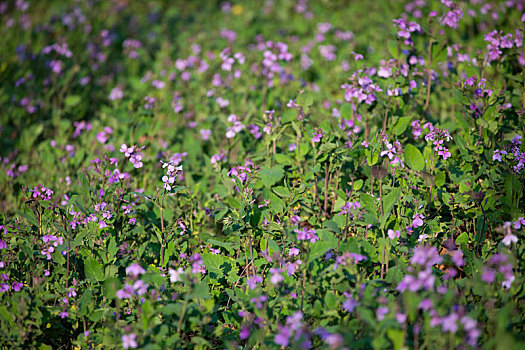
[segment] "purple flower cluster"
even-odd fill
[[[384,143],[386,149],[381,152],[380,154],[382,157],[387,156],[390,161],[390,164],[400,164],[402,168],[403,166],[404,168],[404,164],[403,161],[397,156],[399,155],[403,153],[404,153],[404,151],[400,142],[396,140],[392,143],[388,142],[388,140],[385,140]]]
[[[285,325],[278,325],[277,328],[278,331],[274,338],[275,344],[285,347],[289,346],[290,342],[292,339],[297,342],[301,341],[300,347],[306,349],[310,348],[312,345],[310,340],[310,336],[304,326],[302,321],[303,315],[299,310],[292,315],[287,317]]]
[[[430,246],[419,246],[414,249],[413,255],[410,261],[411,265],[409,269],[410,274],[405,275],[396,289],[401,292],[407,290],[411,292],[416,292],[421,289],[431,291],[434,289],[435,277],[432,270],[433,266],[442,262],[443,258],[438,253],[436,247]]]
[[[299,228],[294,230],[294,231],[297,235],[297,239],[300,240],[305,240],[309,241],[313,243],[319,240],[319,237],[315,234],[315,230],[313,229],[304,228],[300,229]]]
[[[510,49],[514,47],[521,48],[522,46],[523,38],[523,34],[518,30],[516,29],[514,41],[512,33],[505,34],[501,31],[495,30],[485,35],[484,40],[489,43],[487,46],[487,52],[486,54],[489,61],[503,60],[505,56],[502,57],[503,51],[501,50]]]
[[[421,32],[421,27],[418,23],[414,22],[408,22],[406,19],[402,18],[398,18],[400,19],[395,19],[393,20],[394,24],[398,29],[397,33],[399,37],[405,39],[404,43],[409,46],[413,46],[413,42],[411,37],[412,33],[417,32]]]
[[[280,75],[284,73],[284,69],[281,65],[281,62],[286,62],[291,61],[293,57],[291,53],[288,52],[288,45],[284,43],[280,42],[275,43],[271,41],[264,42],[260,37],[258,38],[259,42],[256,48],[263,50],[263,59],[261,63],[262,70],[261,71],[262,75],[266,78],[267,84],[268,87],[272,87],[274,83],[273,80],[276,75]]]
[[[451,157],[451,153],[449,152],[448,148],[444,146],[444,141],[449,142],[452,138],[447,129],[433,128],[425,137],[426,142],[432,141],[434,147],[434,151],[445,160]]]
[[[166,169],[166,173],[162,178],[163,186],[166,191],[170,191],[178,176],[182,173],[183,169],[183,165],[177,166],[176,167],[175,162],[170,160],[169,162],[162,162],[161,160],[162,166],[162,168]]]
[[[345,203],[341,208],[341,212],[337,215],[344,215],[349,214],[351,218],[354,215],[350,212],[353,210],[358,210],[361,206],[361,204],[357,201],[353,202],[345,202]]]
[[[126,273],[133,278],[130,282],[126,282],[123,288],[117,291],[116,294],[117,298],[122,299],[128,299],[134,296],[140,296],[144,295],[147,291],[149,285],[140,279],[136,279],[146,271],[139,265],[134,263],[126,268]]]
[[[345,90],[345,94],[344,97],[347,102],[352,102],[365,103],[368,105],[372,105],[373,102],[377,100],[375,93],[384,91],[380,87],[371,80],[369,76],[375,75],[376,69],[374,68],[369,68],[364,70],[359,70],[353,73],[351,77],[349,78],[350,82],[342,85],[341,88]]]
[[[128,147],[126,144],[122,144],[120,148],[120,152],[124,154],[126,158],[128,158],[135,168],[142,168],[143,166],[143,161],[142,163],[143,156],[142,151],[144,148],[144,146],[141,147],[137,146],[132,146]]]
[[[503,254],[497,253],[492,256],[482,268],[481,280],[487,284],[491,284],[495,282],[498,273],[502,274],[504,279],[502,283],[502,288],[510,289],[512,283],[515,279],[513,272],[513,268],[512,264],[508,260],[508,256]]]
[[[250,174],[255,171],[255,167],[252,161],[246,158],[244,166],[239,165],[232,168],[230,170],[227,174],[227,176],[231,177],[233,176],[237,178],[241,183],[245,183],[248,181],[249,177]]]
[[[456,29],[458,28],[458,25],[460,20],[463,16],[463,12],[460,6],[450,0],[441,0],[441,3],[445,5],[449,10],[443,17],[441,20],[441,23],[451,28]]]
[[[51,255],[55,250],[55,248],[62,244],[63,244],[63,238],[52,235],[46,235],[42,237],[42,240],[44,244],[44,246],[41,251],[41,254],[46,256],[47,260],[51,260]]]
[[[32,197],[36,199],[47,200],[51,200],[51,196],[54,194],[53,190],[42,185],[36,185],[30,192],[32,193]]]
[[[522,136],[520,135],[516,135],[510,140],[510,144],[506,145],[504,149],[497,149],[493,151],[492,161],[502,162],[504,159],[512,162],[512,168],[514,172],[520,174],[525,167],[525,152],[522,152],[520,148]]]
[[[227,128],[226,137],[226,138],[230,139],[234,137],[238,133],[245,128],[245,126],[235,114],[231,114],[228,118],[228,122],[232,123],[233,125]]]
[[[353,265],[357,264],[368,259],[366,256],[356,253],[348,252],[344,252],[341,256],[337,257],[334,266],[334,270],[337,270],[340,266],[344,266]]]

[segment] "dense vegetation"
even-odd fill
[[[525,206],[524,189],[525,145],[524,1],[365,1],[291,0],[242,2],[89,0],[81,1],[16,1],[0,2],[0,343],[1,349],[190,348],[472,349],[523,349],[525,345]]]

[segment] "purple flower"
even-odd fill
[[[405,314],[401,313],[397,313],[396,315],[396,319],[398,323],[403,324],[406,322],[407,316]]]
[[[263,278],[260,276],[256,275],[247,279],[247,284],[251,290],[256,289],[257,285],[257,283],[261,283],[263,282]]]
[[[313,135],[312,142],[316,143],[320,142],[322,137],[323,137],[323,133],[321,132],[314,132]]]
[[[21,291],[19,290],[23,287],[23,283],[19,282],[13,282],[12,285],[12,289],[15,291]]]
[[[414,229],[415,228],[423,226],[423,220],[421,220],[425,218],[425,216],[421,214],[415,214],[414,213],[413,218],[414,219],[411,225]]]
[[[180,267],[177,270],[169,269],[170,281],[173,283],[177,282],[182,280],[181,277],[184,273],[184,269]]]
[[[261,296],[252,298],[250,301],[252,303],[254,303],[255,308],[260,309],[262,309],[263,305],[262,303],[266,301],[267,300],[266,296],[262,295]]]
[[[130,335],[122,335],[122,345],[124,349],[135,348],[137,348],[138,345],[136,341],[136,335],[133,333],[128,334]]]
[[[487,283],[490,284],[494,282],[496,277],[496,271],[495,271],[492,269],[485,266],[484,266],[482,271],[481,279],[482,281]]]
[[[513,243],[517,243],[518,241],[518,240],[517,236],[516,236],[511,233],[509,233],[503,238],[502,243],[505,244],[507,246],[511,245]]]
[[[132,263],[131,265],[126,268],[126,273],[129,275],[133,275],[131,276],[136,277],[140,275],[145,273],[145,270],[139,265],[135,263]]]
[[[216,99],[216,101],[221,109],[222,108],[229,106],[227,105],[229,105],[229,101],[224,99],[221,97],[220,97]]]
[[[113,101],[122,99],[123,97],[123,92],[121,88],[120,87],[116,87],[112,89],[109,96],[108,95],[108,99]]]
[[[401,237],[400,236],[400,231],[398,230],[395,231],[391,229],[390,228],[387,232],[387,236],[388,234],[389,239],[393,240],[393,239]]]
[[[411,263],[417,265],[421,265],[426,267],[430,267],[437,264],[441,263],[443,259],[438,253],[437,248],[432,246],[422,246],[414,248],[414,253],[411,259]]]
[[[442,318],[441,321],[442,328],[443,332],[448,332],[455,333],[458,329],[458,322],[459,316],[455,313],[453,313],[448,316]]]
[[[272,275],[270,279],[270,282],[275,285],[283,281],[284,279],[281,274],[281,270],[279,269],[271,268],[269,272],[273,274]]]
[[[376,311],[376,316],[378,321],[379,321],[383,320],[386,315],[389,311],[388,307],[379,307]]]
[[[243,326],[240,333],[240,339],[243,340],[247,339],[249,337],[250,333],[249,328],[247,326]]]
[[[296,256],[300,253],[299,249],[298,249],[294,247],[292,248],[290,248],[289,251],[288,255],[291,256]]]
[[[133,285],[133,288],[138,296],[145,294],[149,285],[145,283],[145,282],[141,280],[137,280]]]
[[[294,231],[297,235],[297,239],[300,240],[308,240],[312,243],[313,243],[319,240],[318,236],[315,234],[315,230],[313,229],[308,229],[306,228],[301,230],[299,229],[295,229]]]
[[[209,140],[210,137],[212,133],[212,131],[208,129],[200,129],[200,133],[202,140]]]
[[[513,222],[513,225],[514,229],[518,230],[523,226],[525,226],[525,218],[521,217],[520,217],[516,220],[518,221]]]
[[[428,299],[424,299],[420,302],[418,307],[422,310],[429,310],[433,308],[433,304],[432,300],[427,298]]]
[[[287,347],[289,344],[289,339],[291,335],[291,332],[289,328],[290,327],[278,325],[278,332],[276,336],[274,338],[274,342],[278,345],[282,345],[280,346]]]
[[[342,305],[343,310],[344,310],[350,313],[353,313],[358,304],[357,302],[352,296],[348,295],[348,299],[345,300]],[[346,296],[346,293],[345,294]]]

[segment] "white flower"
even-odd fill
[[[517,236],[513,235],[512,233],[508,233],[501,242],[507,246],[511,245],[513,243],[517,243],[518,239]]]
[[[174,283],[180,281],[181,281],[181,276],[184,272],[183,268],[178,268],[177,270],[169,269],[170,279],[171,282]]]

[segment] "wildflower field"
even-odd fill
[[[525,56],[525,0],[467,0],[360,1],[324,0],[182,1],[81,0],[67,1],[0,1],[0,349],[525,349]]]

